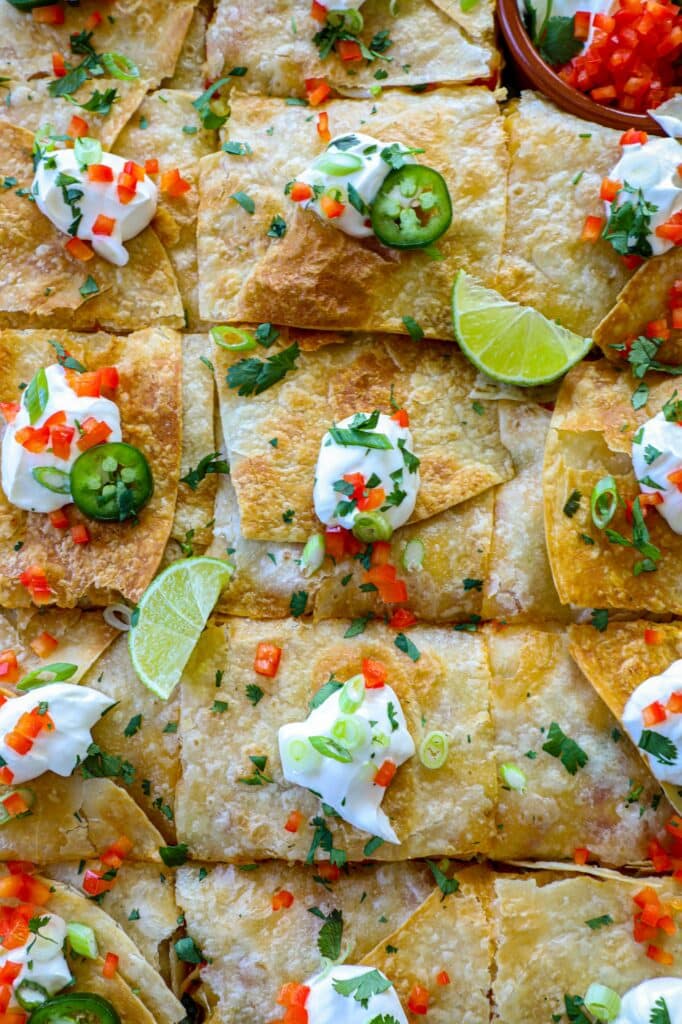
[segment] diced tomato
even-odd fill
[[[652,944],[647,947],[646,954],[649,958],[662,965],[668,966],[673,964],[674,958],[671,954]]]
[[[173,198],[177,198],[185,193],[191,188],[191,184],[181,177],[178,168],[161,173],[160,185],[161,191]]]
[[[82,433],[76,443],[79,450],[84,451],[95,446],[106,442],[111,433],[111,428],[106,422],[97,420],[93,417],[88,417],[81,425]]]
[[[91,538],[88,530],[85,524],[80,523],[71,527],[71,533],[72,539],[75,544],[84,545],[88,544]]]
[[[362,51],[358,42],[353,40],[340,39],[336,45],[337,51],[342,60],[347,63],[356,62],[362,60]]]
[[[377,659],[369,658],[365,658],[362,662],[362,671],[365,681],[365,685],[367,689],[382,688],[385,684],[388,677],[388,670],[385,664]]]
[[[102,970],[103,977],[107,979],[112,979],[115,975],[118,969],[119,959],[118,955],[111,952],[107,952]]]
[[[642,714],[644,723],[647,728],[666,720],[667,714],[664,706],[658,701],[654,701],[643,709]]]
[[[59,641],[51,634],[46,631],[43,631],[31,641],[30,646],[37,656],[43,659],[53,652],[58,647]]]
[[[291,833],[296,833],[298,832],[303,821],[303,816],[301,812],[297,810],[293,810],[290,814],[284,826],[285,830]]]
[[[382,788],[387,788],[392,782],[397,770],[397,765],[389,759],[387,759],[382,764],[378,770],[373,780],[374,784]]]
[[[325,881],[333,883],[339,880],[340,876],[340,868],[336,865],[332,864],[329,862],[322,862],[316,865],[316,872],[319,877]]]
[[[26,426],[15,433],[15,440],[28,451],[34,453],[39,453],[45,450],[49,442],[49,428],[45,427],[37,428]]]
[[[54,25],[59,25],[64,24],[65,18],[64,8],[58,2],[44,7],[34,7],[32,10],[32,16],[34,21],[41,24]]]
[[[397,422],[399,426],[404,427],[404,428],[409,427],[410,422],[408,412],[404,409],[400,409],[391,415],[391,419]]]
[[[157,158],[150,158],[145,161],[145,173],[149,175],[155,174],[159,174],[159,162]]]
[[[78,115],[73,115],[69,123],[67,131],[68,135],[72,138],[78,138],[88,136],[90,128],[87,121]]]
[[[88,167],[88,179],[92,182],[109,183],[113,182],[113,171],[111,167],[105,164],[90,164]]]
[[[11,423],[15,421],[16,417],[20,410],[20,404],[17,402],[0,402],[0,412],[7,423]]]
[[[116,218],[109,217],[103,214],[99,214],[95,220],[92,227],[93,234],[107,237],[112,235],[116,225]]]
[[[333,93],[331,88],[324,78],[305,79],[305,85],[308,101],[310,106],[314,107],[318,106],[326,100]]]
[[[15,651],[11,649],[0,650],[0,684],[13,684],[19,681],[20,675],[20,670]]]
[[[331,141],[331,133],[329,127],[329,116],[327,112],[322,112],[318,114],[316,127],[318,135],[323,142],[328,143]]]
[[[97,11],[91,13],[85,22],[85,28],[89,31],[93,31],[102,21],[102,15]]]
[[[663,635],[660,630],[652,628],[646,628],[644,631],[644,641],[649,645],[658,645],[662,643],[663,639]]]
[[[315,20],[321,23],[325,23],[327,16],[327,8],[315,0],[312,0],[311,13],[311,17]]]
[[[294,896],[289,890],[280,890],[273,895],[271,904],[273,911],[278,911],[281,909],[287,909],[291,907],[294,901]]]
[[[254,664],[254,671],[258,674],[266,677],[273,678],[276,676],[280,663],[282,655],[282,648],[274,644],[265,642],[260,642],[257,647]]]
[[[69,459],[71,450],[71,445],[75,432],[75,428],[70,426],[56,426],[51,431],[50,435],[53,454],[57,457],[65,460]]]
[[[436,976],[436,984],[440,986],[446,986],[452,983],[449,974],[446,970],[444,970],[439,972]]]
[[[65,512],[64,508],[60,508],[49,513],[49,518],[52,525],[57,529],[66,529],[69,525],[69,520]]]
[[[330,196],[326,195],[322,195],[320,199],[320,207],[325,216],[329,219],[334,219],[338,218],[342,215],[346,208],[344,204]]]
[[[410,992],[408,1000],[408,1008],[410,1012],[416,1015],[423,1015],[427,1014],[429,1005],[429,992],[425,987],[415,982]]]
[[[290,982],[282,986],[279,992],[276,1000],[278,1004],[286,1007],[294,1005],[305,1006],[310,993],[310,988],[305,985]]]
[[[581,236],[581,240],[586,242],[593,243],[597,242],[600,238],[605,222],[604,217],[594,216],[588,216],[585,221]]]
[[[74,236],[65,243],[65,249],[73,257],[83,262],[86,262],[93,258],[95,254],[88,242]]]
[[[114,888],[115,883],[115,879],[104,879],[97,871],[90,869],[86,869],[83,876],[82,887],[85,893],[91,896],[97,896],[107,892]]]
[[[583,865],[587,863],[589,859],[590,855],[590,851],[586,848],[575,848],[573,854],[574,863],[578,865]]]
[[[400,631],[407,629],[416,624],[417,618],[410,610],[402,608],[398,608],[393,613],[389,621],[389,627],[395,630]]]
[[[60,78],[66,76],[66,70],[64,58],[62,54],[58,52],[54,52],[52,55],[52,61],[53,73],[56,78]]]
[[[302,202],[311,199],[314,194],[312,187],[305,183],[299,182],[295,182],[292,187],[289,194],[293,202]]]
[[[577,11],[574,17],[574,37],[581,40],[587,40],[589,36],[591,19],[592,16],[590,11]]]

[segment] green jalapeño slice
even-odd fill
[[[384,181],[370,209],[372,227],[377,238],[386,246],[400,249],[425,247],[434,243],[446,232],[452,222],[452,206],[447,184],[441,175],[432,168],[416,164],[409,164],[390,172]]]
[[[51,5],[55,0],[8,0],[10,5],[21,11],[30,11],[34,8]]]
[[[87,450],[78,457],[71,469],[70,478],[71,495],[78,508],[86,515],[94,519],[108,521],[122,521],[134,517],[151,498],[153,491],[153,477],[147,460],[141,451],[135,447],[122,442],[100,444]]]
[[[74,992],[70,994],[56,996],[44,1002],[32,1012],[30,1019],[31,1024],[120,1024],[120,1017],[110,1002],[106,999],[95,994]]]

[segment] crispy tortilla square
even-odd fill
[[[69,509],[70,522],[85,521],[92,540],[88,545],[74,546],[69,531],[57,531],[46,516],[17,509],[0,491],[0,604],[8,607],[29,606],[31,597],[17,579],[28,565],[40,564],[46,571],[57,605],[69,608],[79,603],[106,604],[119,593],[135,603],[154,575],[171,529],[178,487],[181,448],[182,414],[180,337],[174,331],[152,328],[123,338],[104,334],[78,335],[63,331],[0,331],[0,395],[4,401],[15,401],[20,383],[30,381],[38,369],[57,360],[48,338],[62,344],[73,356],[91,369],[112,364],[118,367],[121,381],[116,396],[121,412],[123,439],[144,451],[154,476],[154,496],[135,521],[111,523],[86,519],[74,508]]]
[[[182,305],[171,263],[152,226],[126,244],[131,259],[125,267],[118,267],[96,256],[84,264],[70,256],[63,247],[68,237],[59,232],[28,197],[33,175],[32,157],[33,135],[2,120],[0,124],[0,175],[17,183],[0,191],[0,324],[14,328],[48,326],[91,330],[101,327],[126,331],[153,324],[179,326],[183,324]]]
[[[421,161],[438,169],[446,177],[453,202],[453,225],[437,244],[442,258],[433,261],[426,252],[389,250],[374,240],[357,240],[319,221],[314,214],[296,208],[284,195],[284,187],[324,148],[308,108],[280,101],[233,94],[229,127],[231,138],[249,144],[252,152],[246,155],[213,154],[201,162],[200,203],[198,234],[201,316],[207,320],[271,322],[306,327],[377,330],[407,333],[403,317],[415,318],[428,337],[452,338],[450,295],[454,275],[461,266],[491,285],[497,274],[505,223],[507,154],[502,121],[493,93],[483,88],[441,89],[421,96],[392,91],[379,101],[339,100],[327,104],[331,129],[336,136],[361,130],[387,142],[396,141],[425,149]],[[283,239],[267,237],[274,215],[283,215],[288,227]],[[256,204],[251,216],[230,196],[244,191]]]
[[[246,539],[304,541],[319,527],[312,508],[314,473],[321,439],[332,423],[357,412],[392,411],[391,400],[409,413],[415,453],[420,459],[421,483],[412,522],[425,520],[513,476],[512,460],[500,438],[497,403],[481,403],[483,414],[476,413],[468,396],[476,373],[462,355],[447,343],[423,343],[418,346],[408,340],[374,337],[298,354],[297,367],[281,383],[256,396],[242,398],[226,384],[226,372],[240,357],[216,346],[214,352],[222,423],[241,516],[241,532]]]
[[[417,747],[428,730],[443,729],[451,739],[447,764],[436,773],[425,769],[416,755],[403,765],[382,804],[402,841],[399,847],[385,842],[371,856],[389,860],[428,855],[469,856],[488,846],[491,838],[492,795],[496,787],[490,722],[487,706],[489,676],[483,641],[478,636],[437,627],[415,627],[409,634],[420,655],[416,663],[396,648],[394,631],[374,623],[352,639],[343,638],[351,623],[337,619],[310,625],[290,619],[266,623],[235,619],[206,631],[187,669],[181,697],[182,778],[177,789],[176,812],[178,839],[188,844],[193,856],[201,859],[224,860],[277,857],[289,860],[305,860],[313,834],[313,825],[291,835],[282,828],[291,810],[299,809],[308,821],[320,813],[319,800],[303,788],[288,784],[282,776],[277,743],[278,726],[308,716],[308,702],[333,672],[341,681],[360,671],[363,657],[375,657],[385,663]],[[328,821],[335,847],[346,850],[349,860],[361,859],[370,836],[337,819]],[[255,652],[259,642],[272,642],[284,649],[276,680],[269,682],[252,670]],[[239,782],[253,772],[250,756],[267,757],[267,773],[275,782],[258,787]],[[260,686],[265,696],[254,706],[245,690],[249,684]],[[215,698],[230,705],[221,712],[214,707]]]
[[[206,57],[206,31],[213,9],[213,0],[199,0],[194,9],[191,21],[183,42],[172,76],[162,83],[165,88],[188,90],[204,90],[206,79],[204,68]]]
[[[576,332],[588,336],[613,305],[629,275],[612,246],[603,240],[591,245],[580,240],[586,216],[603,214],[603,204],[599,199],[600,180],[609,174],[620,157],[619,132],[574,117],[555,107],[537,93],[526,92],[506,122],[511,159],[508,187],[508,203],[504,247],[497,287],[507,297],[530,305]]]
[[[658,571],[634,575],[633,568],[642,556],[633,548],[609,542],[604,532],[595,528],[590,511],[590,496],[599,479],[612,474],[623,500],[634,499],[639,492],[631,461],[632,438],[642,423],[659,411],[675,390],[676,380],[659,376],[651,382],[648,405],[635,412],[630,401],[635,384],[629,374],[619,373],[609,362],[584,362],[569,373],[560,389],[546,447],[544,477],[545,526],[550,562],[560,600],[588,608],[615,608],[679,614],[682,610],[682,539],[654,512],[645,519],[652,543],[662,551]],[[632,526],[627,522],[626,507],[619,506],[608,528],[632,539]],[[580,501],[572,517],[565,512],[566,503],[577,492]]]
[[[677,900],[679,892],[672,881],[655,878],[631,878],[611,876],[607,878],[575,877],[551,881],[538,874],[521,878],[498,878],[495,884],[496,898],[493,908],[493,921],[495,928],[497,973],[493,985],[494,1021],[515,1024],[552,1020],[552,1014],[565,1015],[565,994],[583,996],[592,980],[608,986],[622,995],[634,985],[651,978],[670,976],[675,970],[657,963],[646,955],[647,944],[635,942],[633,935],[633,896],[645,885],[653,886],[662,901]],[[680,958],[682,945],[679,932],[656,943]],[[587,922],[607,916],[612,920],[601,927],[590,927]]]
[[[359,36],[369,48],[376,37],[381,47],[381,33],[388,36],[389,47],[375,61],[344,62],[333,49],[328,58],[322,59],[312,37],[324,27],[311,17],[309,0],[272,0],[263,7],[246,0],[220,0],[207,34],[207,74],[214,81],[238,65],[249,67],[242,83],[248,91],[265,95],[306,97],[305,79],[323,78],[339,93],[354,96],[368,96],[377,82],[375,75],[379,69],[386,74],[379,80],[382,88],[396,86],[411,87],[433,83],[458,84],[489,77],[499,65],[500,58],[494,46],[493,3],[485,0],[466,13],[462,12],[458,4],[428,0],[403,0],[392,17],[384,0],[370,0],[361,7],[365,27]]]
[[[657,784],[653,782],[632,748],[617,729],[615,720],[570,658],[565,633],[524,627],[486,631],[492,674],[491,712],[495,734],[495,756],[498,766],[510,764],[522,770],[527,781],[522,793],[500,783],[496,813],[497,828],[491,854],[495,859],[572,859],[575,848],[586,847],[604,863],[620,865],[647,860],[647,843],[662,830],[669,814]],[[561,759],[543,750],[553,721],[588,757],[583,766],[567,755]],[[598,637],[593,627],[583,627]]]

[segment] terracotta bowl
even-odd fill
[[[659,135],[664,134],[659,125],[647,115],[625,112],[599,104],[566,84],[542,59],[534,47],[524,27],[516,0],[497,0],[497,17],[512,62],[515,67],[519,85],[540,91],[561,108],[578,117],[622,131],[632,128]]]

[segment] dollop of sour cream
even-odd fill
[[[621,158],[610,173],[609,178],[637,189],[641,189],[644,201],[657,208],[651,215],[648,239],[654,255],[660,255],[673,247],[673,241],[656,236],[655,229],[670,220],[672,216],[682,210],[682,178],[678,171],[682,158],[682,146],[674,138],[653,138],[643,144],[635,143],[623,147]],[[618,206],[633,199],[632,195],[622,188],[615,201]],[[605,202],[606,217],[611,215],[612,203]]]
[[[682,429],[676,421],[668,421],[663,410],[646,422],[636,436],[637,441],[633,440],[632,455],[633,470],[643,493],[658,493],[664,500],[655,507],[675,533],[682,534],[682,494],[677,485],[669,480],[669,475],[682,470]],[[648,479],[661,486],[655,487],[645,482]]]
[[[340,983],[350,982],[374,970],[366,966],[346,965],[338,965],[328,972],[323,972],[304,982],[310,990],[305,1006],[310,1024],[365,1024],[376,1019],[391,1021],[395,1020],[397,1024],[407,1024],[407,1018],[393,986],[382,972],[377,971],[385,985],[385,990],[369,997],[365,1009],[352,993],[344,995],[334,987]]]
[[[92,688],[66,683],[50,683],[19,697],[9,699],[0,709],[0,754],[13,774],[13,784],[21,784],[36,778],[49,771],[64,777],[70,776],[80,760],[85,758],[92,739],[90,730],[114,703],[110,698]],[[5,741],[23,714],[29,714],[39,707],[44,708],[54,728],[43,728],[32,741],[32,747],[24,754],[20,754]]]
[[[397,836],[380,806],[387,788],[374,783],[378,771],[387,760],[397,768],[415,754],[415,745],[407,727],[400,701],[391,687],[386,685],[378,688],[365,689],[360,693],[361,704],[351,713],[344,713],[341,704],[341,690],[334,692],[302,722],[294,722],[280,727],[278,735],[279,748],[284,777],[289,781],[314,791],[348,823],[392,843],[399,843]]]
[[[669,977],[661,977],[642,982],[628,991],[622,998],[620,1012],[613,1024],[650,1024],[652,1011],[658,1000],[663,999],[667,1008],[670,1021],[674,1024],[682,1020],[682,979]]]
[[[367,209],[374,201],[386,178],[393,168],[382,156],[382,151],[396,144],[404,154],[404,163],[415,163],[406,147],[399,144],[382,142],[371,136],[360,133],[333,138],[327,148],[296,180],[313,188],[313,196],[299,203],[303,208],[311,210],[325,223],[330,224],[349,235],[358,238],[369,237],[374,234]],[[343,213],[330,219],[324,211],[321,202],[323,196],[328,196],[343,204]]]
[[[339,526],[351,530],[362,511],[343,490],[335,489],[335,485],[343,486],[343,477],[358,473],[363,475],[367,487],[382,487],[386,499],[379,509],[394,530],[408,521],[414,510],[420,485],[419,460],[414,456],[411,430],[382,412],[371,429],[357,426],[368,420],[368,414],[360,413],[342,420],[323,436],[317,462],[313,495],[315,511],[319,519],[328,526]],[[374,448],[359,444],[340,443],[333,430],[343,430],[347,428],[371,435],[379,435],[386,440],[388,447]],[[386,503],[392,494],[391,503]]]
[[[648,759],[650,769],[658,780],[678,785],[682,784],[682,713],[666,712],[666,719],[651,726],[646,727],[643,716],[643,710],[656,701],[665,706],[672,694],[682,692],[682,659],[677,659],[662,674],[648,678],[637,687],[628,699],[623,714],[623,724],[632,741],[639,746],[644,730],[648,729],[656,734],[667,738],[675,749],[663,752],[660,757],[641,748]]]
[[[128,204],[121,203],[118,194],[118,176],[124,169],[126,161],[122,156],[103,152],[98,162],[112,169],[113,177],[112,182],[90,181],[88,169],[79,163],[74,149],[50,150],[38,163],[32,187],[38,209],[61,231],[66,233],[80,214],[76,237],[89,241],[97,254],[117,266],[128,264],[129,255],[123,243],[141,233],[149,224],[156,212],[158,195],[156,186],[146,173],[137,184],[135,193]],[[115,220],[111,235],[95,234],[92,228],[100,214]]]
[[[64,368],[56,363],[45,368],[48,395],[47,402],[40,416],[32,423],[26,401],[27,393],[24,389],[16,419],[7,425],[2,442],[1,475],[2,489],[10,503],[24,510],[45,513],[61,508],[71,500],[68,492],[56,492],[41,484],[33,471],[45,467],[67,474],[81,452],[77,445],[78,434],[77,423],[82,423],[90,417],[106,422],[111,430],[108,440],[115,443],[122,440],[119,408],[116,403],[105,397],[83,397],[76,395],[68,383]],[[61,411],[66,413],[65,425],[75,428],[68,459],[56,457],[50,445],[43,452],[31,452],[16,440],[16,434],[28,425],[39,430],[53,414]]]
[[[24,946],[9,950],[0,949],[0,969],[10,962],[21,965],[21,970],[12,985],[11,1006],[20,1006],[14,994],[22,982],[30,981],[43,987],[51,997],[55,995],[72,982],[72,975],[63,952],[67,931],[66,924],[60,916],[48,912],[41,908],[35,915],[45,920],[35,934],[32,933]]]

